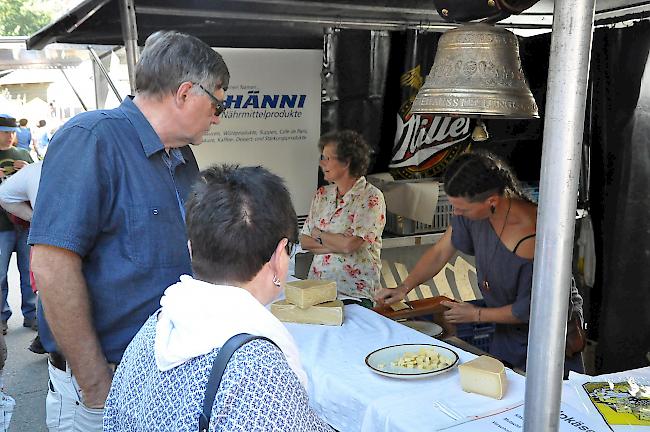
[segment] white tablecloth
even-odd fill
[[[345,309],[344,326],[324,326],[287,323],[287,327],[295,339],[300,351],[302,364],[308,375],[310,383],[309,391],[310,403],[324,420],[340,431],[403,431],[407,432],[431,430],[454,423],[453,419],[434,407],[433,401],[437,400],[466,415],[476,415],[515,404],[524,398],[524,378],[510,370],[507,371],[509,387],[505,397],[501,401],[478,395],[466,393],[461,390],[457,369],[432,377],[415,380],[404,380],[384,377],[374,373],[365,364],[365,357],[371,352],[382,347],[406,343],[433,343],[453,349],[459,355],[461,363],[472,359],[476,356],[414,330],[357,305],[347,305]]]

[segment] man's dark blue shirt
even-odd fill
[[[165,289],[177,281],[181,274],[192,274],[182,207],[198,174],[197,162],[188,146],[165,153],[162,143],[150,124],[131,99],[126,99],[117,109],[82,113],[69,121],[54,135],[44,162],[38,196],[28,243],[50,245],[72,251],[82,257],[82,269],[91,299],[93,320],[104,354],[109,362],[119,362],[126,347],[148,317],[159,308],[159,301]],[[43,318],[39,316],[42,342],[48,352],[57,349]]]

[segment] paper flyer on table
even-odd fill
[[[516,432],[523,431],[524,419],[524,406],[523,404],[503,412],[473,420],[461,422],[455,424],[444,428],[436,429],[440,431],[456,432],[461,431],[502,432]],[[574,409],[565,404],[561,404],[559,423],[559,432],[600,432],[604,430],[608,430],[607,426],[598,418],[589,418],[582,415]]]
[[[588,382],[582,385],[585,391],[594,405],[609,425],[623,425],[650,426],[650,387],[644,386],[639,386],[632,378],[627,381],[617,382]]]
[[[646,430],[650,432],[650,366],[638,369],[596,376],[591,376],[570,372],[569,381],[565,382],[563,391],[562,400],[577,408],[580,412],[587,416],[598,416],[609,425],[611,430],[619,431]]]

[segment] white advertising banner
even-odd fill
[[[192,148],[201,169],[216,163],[237,163],[241,165],[261,165],[283,178],[286,182],[298,215],[306,215],[317,184],[318,164],[318,153],[317,143],[320,133],[320,103],[322,54],[320,50],[237,49],[232,48],[216,48],[227,63],[231,76],[226,96],[227,111],[222,115],[221,124],[212,127],[201,145]]]

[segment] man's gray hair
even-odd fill
[[[199,83],[208,90],[227,89],[230,77],[228,69],[221,55],[199,39],[193,36],[175,31],[159,31],[148,37],[136,68],[136,92],[152,96],[162,96],[168,93],[175,93],[183,82],[192,82]]]

